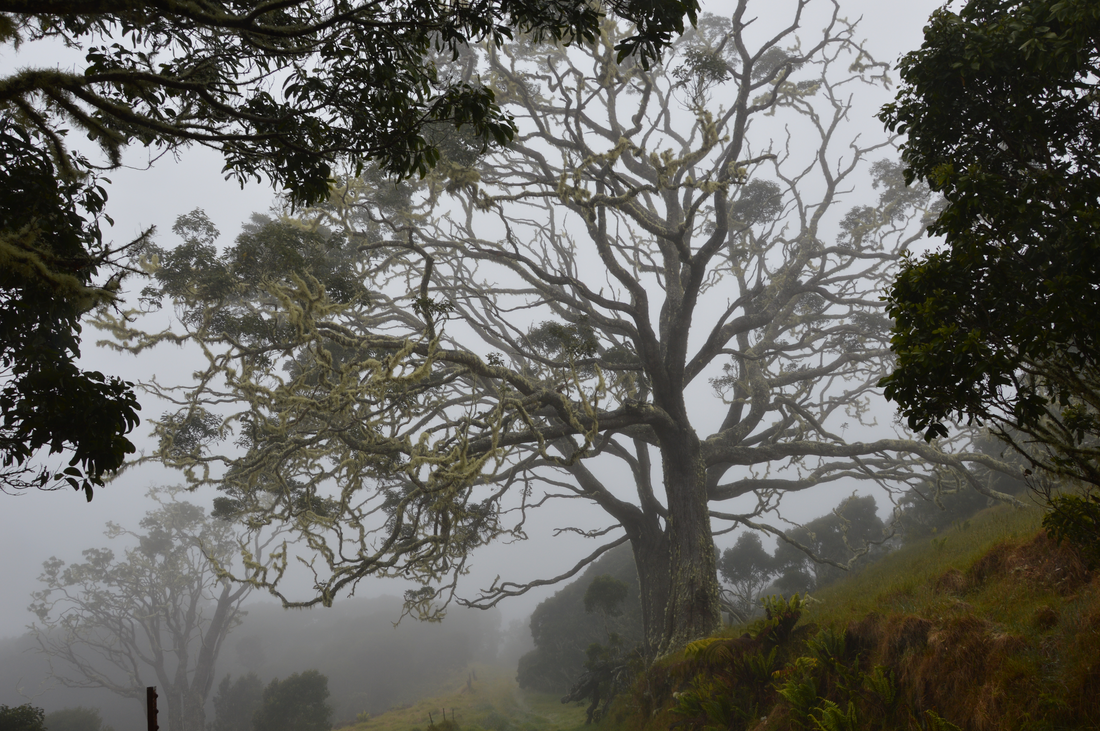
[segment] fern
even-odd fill
[[[717,637],[708,637],[688,643],[685,649],[685,656],[692,659],[697,659],[702,651],[719,640]]]
[[[928,721],[928,727],[930,731],[961,731],[960,727],[942,718],[932,710],[929,710],[924,713]]]
[[[777,668],[778,648],[774,647],[766,654],[762,651],[746,654],[743,659],[743,668],[745,673],[754,685],[765,686],[772,682],[774,672]]]
[[[837,666],[842,663],[847,651],[845,633],[831,628],[827,628],[822,630],[815,636],[806,641],[806,649],[810,655],[826,666]]]
[[[786,701],[790,708],[792,718],[799,726],[806,728],[819,697],[815,678],[813,673],[818,664],[815,659],[807,657],[799,657],[791,664],[776,674],[781,677],[786,676],[787,680],[778,687],[777,691]]]
[[[864,676],[864,687],[881,701],[885,709],[892,709],[896,699],[897,693],[895,684],[889,670],[885,667],[876,665],[869,674]]]
[[[820,707],[816,708],[817,715],[811,718],[815,726],[819,731],[862,731],[858,718],[855,705],[851,702],[848,703],[847,711],[842,711],[837,704],[829,700],[824,700]]]

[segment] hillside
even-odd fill
[[[667,729],[749,729],[756,731],[788,729],[1022,731],[1028,729],[1100,729],[1100,580],[1069,547],[1054,545],[1039,528],[1039,510],[994,509],[917,544],[896,551],[859,575],[828,587],[806,601],[772,601],[769,619],[725,631],[655,665],[622,694],[598,728],[616,731],[663,731]],[[439,708],[455,708],[457,729],[563,731],[583,725],[583,705],[562,705],[552,696],[520,692],[508,674],[486,675],[468,690],[457,677],[451,693],[358,724],[357,731],[408,731],[442,726]]]
[[[923,543],[897,551],[859,575],[825,589],[806,602],[774,603],[768,619],[689,646],[688,651],[651,669],[616,708],[608,726],[623,729],[791,729],[959,729],[977,731],[1100,728],[1100,582],[1071,548],[1054,544],[1039,528],[1040,511],[1004,509],[988,511]]]

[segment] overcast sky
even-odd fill
[[[143,495],[150,485],[175,479],[151,467],[130,471],[97,493],[91,504],[72,491],[40,492],[14,496],[0,494],[0,556],[4,556],[0,605],[0,637],[21,633],[32,618],[26,611],[42,562],[54,554],[67,561],[79,560],[81,550],[108,544],[102,529],[108,519],[133,528],[148,507]],[[118,243],[129,241],[148,226],[156,226],[159,246],[173,245],[172,224],[177,215],[202,207],[221,232],[223,243],[230,243],[252,212],[269,210],[275,194],[267,185],[254,183],[243,188],[222,178],[220,156],[203,148],[186,149],[179,160],[165,158],[146,170],[147,156],[140,150],[132,150],[126,159],[132,167],[110,173],[109,210],[116,224],[104,234]],[[879,60],[895,62],[900,55],[920,44],[920,28],[938,3],[927,0],[862,0],[842,3],[849,18],[863,16],[862,35],[869,39],[869,47]],[[555,546],[555,558],[563,561],[542,571],[530,571],[546,553],[546,543],[533,540],[527,544],[492,551],[474,561],[478,578],[508,575],[510,566],[526,566],[520,578],[529,579],[562,571],[566,566]],[[87,328],[84,337],[86,361],[96,368],[131,379],[149,376],[148,370],[174,370],[187,367],[171,350],[161,349],[157,366],[143,364],[139,373],[134,359],[95,349],[96,332]],[[536,602],[554,590],[502,606],[506,620],[528,614]],[[836,495],[819,496],[820,505],[808,505],[809,517],[822,513],[836,504]],[[363,583],[360,594],[395,593],[395,585]],[[0,60],[6,74],[30,61],[1,55]],[[162,408],[145,400],[143,414],[146,418],[158,416]],[[868,134],[881,134],[881,124],[867,115]],[[757,12],[767,13],[768,2],[758,2]],[[711,4],[705,8],[720,13],[720,4]],[[136,435],[143,436],[148,428],[143,424]],[[130,285],[140,290],[140,282]]]

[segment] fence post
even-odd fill
[[[157,697],[156,686],[151,686],[146,688],[147,724],[148,731],[158,731],[157,714],[158,714],[157,705]]]

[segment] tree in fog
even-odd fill
[[[543,692],[562,693],[568,691],[584,669],[587,648],[595,644],[608,644],[612,631],[627,652],[642,642],[641,610],[638,587],[638,576],[628,546],[622,546],[605,554],[590,564],[578,578],[538,604],[530,616],[528,626],[535,647],[518,659],[516,680],[521,688]],[[611,610],[616,616],[600,612],[599,584],[609,587],[627,586],[626,599],[620,604],[605,601],[602,608]],[[609,599],[614,600],[617,590],[613,588]]]
[[[216,662],[226,636],[241,621],[241,603],[253,586],[232,583],[222,576],[216,563],[231,561],[240,547],[236,525],[226,520],[209,516],[201,508],[178,499],[178,489],[151,490],[150,494],[159,504],[140,521],[141,533],[108,523],[107,537],[129,543],[120,556],[107,547],[83,551],[84,562],[69,564],[55,557],[46,561],[40,579],[46,587],[36,592],[30,609],[39,620],[34,627],[41,650],[48,658],[53,676],[69,688],[105,688],[145,707],[147,686],[158,686],[161,725],[170,731],[203,731],[205,724],[203,707],[213,685]]]
[[[723,604],[736,622],[745,622],[751,618],[759,607],[758,601],[763,591],[769,584],[777,571],[778,565],[773,556],[765,550],[758,533],[744,532],[738,538],[735,544],[721,553],[718,563],[719,576],[723,581]]]
[[[295,673],[283,680],[275,679],[264,688],[261,704],[253,717],[252,728],[256,731],[329,731],[331,724],[332,708],[329,702],[328,678],[316,670],[308,670],[301,673]]]
[[[125,345],[137,350],[161,341],[197,343],[209,359],[179,411],[159,426],[165,463],[186,470],[194,484],[216,484],[252,521],[287,523],[312,547],[315,593],[301,604],[328,603],[367,576],[406,576],[422,585],[405,596],[411,609],[432,617],[452,599],[473,549],[499,538],[524,538],[529,511],[560,499],[595,508],[598,524],[564,526],[599,543],[584,560],[554,576],[527,582],[500,580],[459,602],[479,608],[574,575],[608,549],[629,542],[637,566],[648,650],[667,650],[714,629],[721,620],[713,534],[742,527],[784,534],[769,518],[789,494],[843,479],[899,485],[919,478],[928,461],[963,472],[968,461],[998,462],[987,454],[955,453],[878,428],[869,408],[888,356],[889,323],[878,296],[902,251],[919,236],[930,202],[927,188],[906,187],[887,140],[867,140],[848,127],[853,95],[885,83],[885,69],[865,53],[836,1],[818,0],[750,8],[741,0],[728,18],[706,17],[672,49],[659,69],[615,61],[620,28],[606,24],[601,45],[569,49],[531,41],[460,58],[454,73],[482,73],[520,129],[507,150],[479,158],[476,145],[441,129],[444,159],[424,181],[396,185],[371,174],[345,183],[327,204],[285,225],[309,246],[291,258],[251,240],[219,255],[212,243],[189,260],[165,253],[147,301],[171,300],[180,321],[174,330],[154,335],[111,322]],[[200,418],[216,424],[193,450],[172,449],[178,427]],[[282,590],[286,556],[276,556],[264,581],[290,604],[296,599]]]
[[[773,569],[779,576],[775,583],[776,588],[786,594],[809,592],[843,576],[847,569],[865,564],[874,556],[882,554],[884,544],[892,535],[877,514],[876,501],[871,495],[849,497],[829,513],[785,532],[778,544],[773,557]]]
[[[213,698],[215,717],[210,727],[211,731],[251,731],[253,716],[262,704],[264,688],[263,683],[254,671],[240,676],[234,681],[228,674],[223,678]]]

